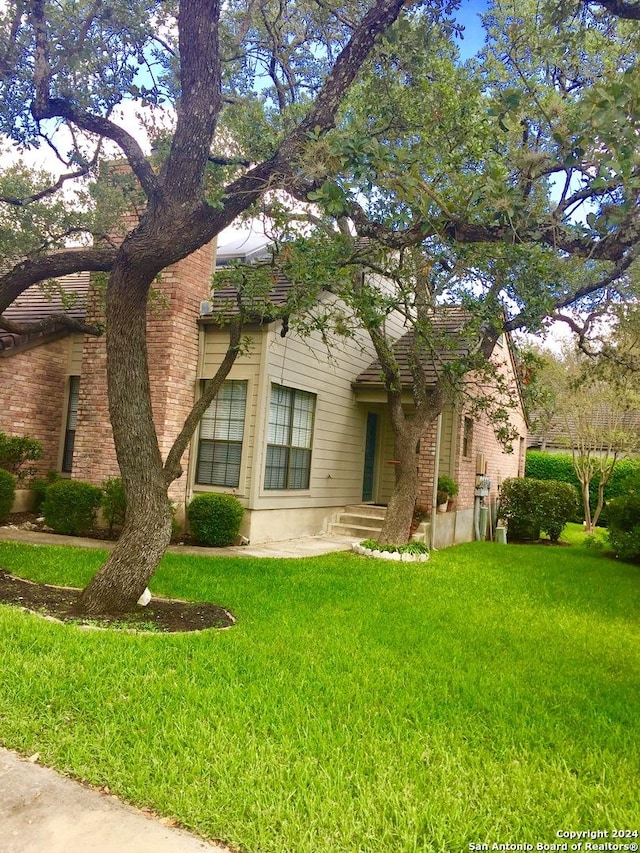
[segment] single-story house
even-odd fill
[[[361,536],[362,518],[382,514],[394,485],[393,441],[385,394],[372,345],[364,332],[354,338],[335,339],[329,351],[318,334],[304,339],[291,332],[282,335],[282,322],[265,320],[245,329],[251,344],[234,365],[223,388],[206,413],[183,461],[184,473],[169,490],[180,515],[194,494],[205,491],[234,492],[247,509],[242,534],[254,543],[325,532],[342,517],[355,525],[353,536]],[[43,442],[44,456],[39,469],[100,484],[105,478],[118,475],[107,408],[104,339],[59,330],[42,336],[18,338],[0,333],[1,430],[11,434],[27,434]],[[159,285],[163,298],[154,300],[148,318],[148,345],[153,405],[161,450],[165,455],[205,380],[214,375],[226,349],[228,333],[213,320],[212,307],[223,303],[229,293],[210,291],[216,248],[210,244],[164,272]],[[491,478],[490,499],[495,499],[501,480],[523,474],[526,426],[509,342],[503,338],[494,351],[512,383],[517,402],[511,417],[519,436],[513,454],[505,453],[487,420],[473,418],[465,408],[448,407],[421,439],[416,455],[420,481],[419,503],[431,508],[434,496],[434,478],[446,473],[460,485],[454,511],[438,518],[437,546],[473,538],[473,515],[477,473]],[[50,296],[33,287],[6,312],[11,319],[36,319],[60,308]],[[79,297],[72,310],[93,316],[89,276],[77,275],[64,281]],[[407,330],[391,318],[388,333],[401,344]],[[281,279],[274,285],[273,299],[283,298],[288,283]]]

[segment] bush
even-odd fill
[[[627,481],[628,494],[614,498],[607,506],[608,518],[608,537],[610,545],[615,554],[623,560],[640,561],[640,476],[636,476]]]
[[[234,495],[209,493],[195,496],[188,506],[187,513],[190,529],[197,541],[204,545],[222,547],[232,544],[238,535],[245,509]]]
[[[567,483],[552,480],[548,481],[541,481],[543,485],[540,510],[542,514],[541,527],[549,536],[552,541],[557,542],[566,524],[576,516],[579,495],[575,487]]]
[[[515,478],[504,481],[501,487],[499,517],[506,520],[508,525],[508,540],[539,540],[541,530],[539,504],[541,481],[528,478]]]
[[[0,468],[0,523],[6,521],[11,511],[15,497],[15,478],[10,472]]]
[[[124,523],[126,514],[127,502],[122,481],[119,477],[105,479],[102,485],[103,494],[102,497],[101,507],[104,518],[108,525],[109,533],[111,535],[115,526],[121,527]]]
[[[46,497],[46,491],[50,485],[60,479],[59,473],[55,471],[49,471],[45,479],[40,477],[32,479],[30,486],[34,494],[34,510],[39,513]]]
[[[57,533],[69,535],[79,535],[85,532],[95,524],[96,514],[102,499],[102,490],[94,485],[76,480],[60,479],[48,486],[46,492],[46,496],[42,509],[46,524]]]
[[[567,522],[575,516],[578,499],[578,494],[574,486],[559,481],[547,481],[528,478],[515,478],[504,481],[501,491],[499,516],[508,521],[508,536],[510,541],[538,540],[542,531],[546,532],[552,541],[557,541]]]
[[[27,436],[10,436],[0,431],[0,467],[14,475],[20,480],[29,475],[33,474],[35,470],[32,466],[24,467],[28,462],[36,461],[42,457],[43,453],[42,443]]]

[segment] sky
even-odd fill
[[[481,25],[480,15],[486,11],[489,0],[463,0],[461,6],[456,15],[457,21],[465,27],[462,39],[457,39],[456,42],[460,52],[461,58],[465,60],[476,54],[483,47],[484,41],[484,32]]]

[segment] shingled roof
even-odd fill
[[[425,355],[423,359],[423,370],[428,384],[433,385],[441,374],[444,367],[468,355],[470,350],[470,340],[465,334],[465,326],[470,318],[468,312],[458,306],[441,306],[432,314],[432,323],[435,341],[441,342],[431,356]],[[395,343],[393,351],[400,370],[400,376],[402,387],[408,388],[413,386],[414,380],[410,365],[410,357],[414,341],[414,331],[410,330]],[[354,390],[375,389],[385,388],[380,360],[375,360],[363,371],[358,376],[352,385]]]
[[[87,271],[59,278],[58,283],[65,293],[74,295],[72,302],[66,305],[58,292],[47,292],[35,285],[27,290],[7,308],[3,315],[9,320],[22,324],[34,323],[61,312],[75,319],[81,320],[85,317],[86,301],[90,286],[90,275]],[[10,355],[13,351],[26,345],[49,339],[52,334],[63,334],[63,327],[44,332],[38,332],[22,335],[12,333],[0,328],[0,355]]]
[[[255,310],[252,310],[251,300],[248,304],[250,316],[252,321],[261,323],[270,321],[276,312],[270,313],[268,308],[278,309],[284,307],[290,294],[294,288],[294,284],[274,267],[272,274],[273,282],[272,288],[266,297],[262,296],[255,299]],[[207,313],[215,317],[230,318],[238,314],[237,295],[237,289],[230,285],[215,289],[209,300],[209,311],[201,316],[202,321],[207,319]]]

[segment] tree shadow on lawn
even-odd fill
[[[122,614],[101,614],[83,617],[78,608],[80,590],[75,588],[51,586],[18,578],[0,569],[0,603],[16,605],[27,611],[50,617],[63,622],[164,633],[199,631],[210,628],[226,628],[235,624],[235,618],[221,606],[205,602],[189,602],[171,599],[153,598],[147,606],[139,606],[133,611]]]

